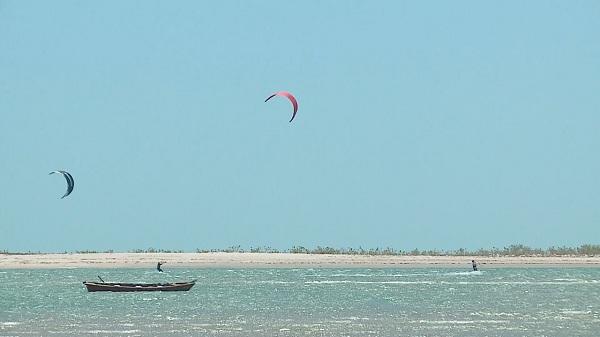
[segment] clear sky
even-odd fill
[[[444,249],[489,247],[520,243],[540,247],[600,242],[600,2],[596,1],[142,1],[0,1],[0,249],[46,251],[157,248],[169,249],[222,248],[233,245],[288,248],[292,245],[350,247],[439,248]],[[263,103],[268,94],[283,89],[296,94],[300,111],[290,124],[291,104],[282,97]],[[57,169],[69,170],[75,178],[75,192],[61,201],[66,185],[63,177],[47,173]]]

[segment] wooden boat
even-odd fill
[[[152,291],[187,291],[191,289],[197,280],[195,280],[188,282],[166,283],[156,283],[152,284],[146,283],[132,283],[98,282],[94,282],[84,281],[83,283],[89,292],[103,291],[120,292]]]

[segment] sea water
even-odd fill
[[[600,336],[600,268],[517,268],[485,269],[479,272],[470,272],[458,269],[186,269],[172,268],[163,274],[151,269],[80,269],[0,270],[0,336],[556,336]],[[196,285],[189,292],[88,293],[81,281],[97,279],[97,274],[107,281],[144,282],[170,282],[197,279]]]

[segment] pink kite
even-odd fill
[[[291,102],[293,106],[293,113],[292,117],[289,122],[291,122],[294,118],[298,109],[298,105],[297,101],[294,96],[290,93],[285,91],[281,91],[275,93],[268,97],[265,101],[266,102],[275,96],[283,96],[288,98]]]

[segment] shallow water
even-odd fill
[[[171,269],[162,274],[150,269],[105,269],[0,270],[0,336],[570,336],[600,336],[600,269],[587,268],[503,269],[470,272],[447,269]],[[95,279],[100,274],[105,281],[162,282],[199,279],[190,292],[106,293],[87,293],[81,281]]]

